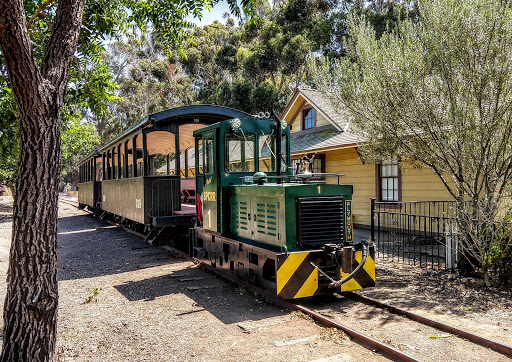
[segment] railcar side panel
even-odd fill
[[[92,181],[88,182],[78,183],[78,200],[79,204],[86,205],[91,207],[95,207],[94,202],[94,183],[95,182]]]
[[[171,216],[176,211],[180,210],[180,179],[176,176],[147,176],[142,177],[108,180],[103,180],[102,195],[102,209],[111,213],[142,224],[150,224],[150,218],[154,216]]]
[[[142,177],[108,180],[103,180],[102,193],[102,209],[111,213],[134,221],[143,224],[145,223],[144,193],[144,181]]]

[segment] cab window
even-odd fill
[[[276,139],[275,134],[271,134],[260,134],[258,137],[259,170],[263,172],[276,172]],[[281,172],[286,172],[288,168],[286,161],[287,161],[287,136],[283,134],[281,141]]]
[[[213,134],[208,134],[204,136],[204,165],[205,163],[204,172],[206,174],[211,174],[213,173],[214,163],[214,149]]]
[[[226,161],[225,168],[227,172],[255,172],[255,167],[254,159],[255,151],[255,134],[226,133],[225,136],[225,159]]]

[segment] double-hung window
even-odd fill
[[[379,201],[395,202],[399,201],[400,194],[399,165],[398,160],[394,159],[390,161],[383,162],[378,165],[378,173],[379,197]]]

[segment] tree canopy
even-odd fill
[[[324,59],[315,65],[314,78],[321,88],[331,92],[333,101],[350,112],[352,127],[362,133],[368,141],[364,146],[367,158],[380,159],[397,156],[420,167],[428,167],[436,173],[459,205],[460,224],[467,236],[463,246],[483,265],[496,237],[481,231],[511,213],[510,205],[504,199],[510,195],[512,175],[512,9],[509,3],[495,0],[435,0],[419,2],[419,21],[406,19],[397,23],[395,28],[379,35],[367,20],[354,16],[349,20],[351,57],[330,62]],[[463,206],[466,200],[472,201],[469,207]]]

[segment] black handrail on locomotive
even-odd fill
[[[289,182],[294,182],[299,183],[301,180],[303,184],[307,179],[322,177],[337,177],[337,183],[340,184],[340,177],[344,177],[344,174],[328,173],[307,173],[309,174],[287,175],[283,175],[279,176],[275,175],[266,175],[267,179],[274,179],[279,181],[278,183],[283,184],[287,178]],[[250,176],[239,176],[241,186],[249,180],[252,181],[258,177]]]

